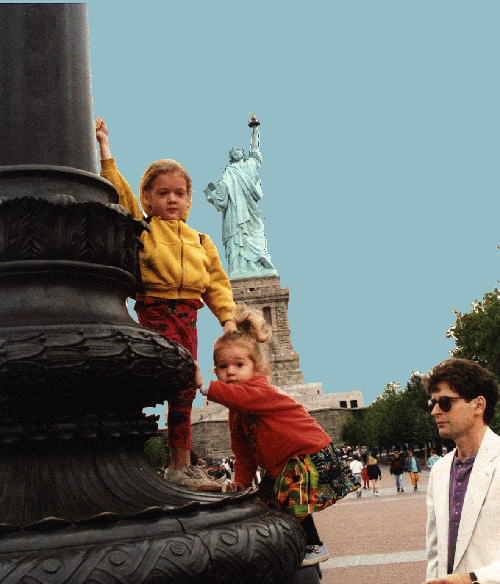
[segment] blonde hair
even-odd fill
[[[177,173],[181,175],[186,180],[188,197],[191,198],[192,194],[192,180],[185,168],[179,163],[171,159],[162,159],[156,161],[150,165],[143,175],[140,185],[140,201],[145,212],[149,217],[152,213],[146,194],[149,193],[152,187],[153,183],[160,174]]]
[[[268,377],[271,373],[271,369],[268,356],[267,351],[263,344],[270,340],[272,334],[272,330],[266,322],[261,312],[255,309],[251,309],[244,304],[236,304],[234,320],[238,330],[225,333],[215,341],[213,356],[215,366],[217,366],[217,351],[224,346],[235,344],[245,347],[248,351],[249,357],[253,362],[256,373]]]

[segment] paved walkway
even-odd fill
[[[408,473],[404,475],[404,493],[397,493],[394,480],[387,467],[381,465],[382,479],[379,483],[381,495],[375,496],[371,490],[363,490],[362,498],[357,498],[354,492],[325,511],[314,514],[315,522],[320,536],[329,549],[330,559],[322,563],[323,577],[322,584],[338,584],[350,582],[357,584],[422,584],[425,580],[426,563],[425,558],[426,490],[430,471],[424,471],[420,476],[418,491],[414,492]]]

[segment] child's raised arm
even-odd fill
[[[97,141],[99,145],[101,161],[112,158],[109,145],[109,134],[108,130],[104,121],[101,117],[97,117],[95,121],[96,137]]]
[[[129,185],[117,170],[115,162],[111,155],[109,144],[109,134],[106,125],[101,117],[97,117],[95,121],[96,139],[99,144],[101,163],[101,171],[100,175],[112,183],[118,191],[120,204],[136,219],[143,219],[144,215]]]

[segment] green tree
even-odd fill
[[[456,323],[449,328],[446,337],[454,339],[456,347],[451,353],[453,357],[473,360],[490,371],[500,382],[500,291],[495,287],[493,292],[489,292],[484,295],[482,301],[475,300],[471,305],[472,310],[468,313],[462,313],[452,310],[456,317]],[[500,404],[497,403],[495,416],[490,425],[491,429],[496,432],[500,433]]]
[[[413,372],[404,390],[402,390],[399,383],[391,382],[384,389],[381,395],[376,398],[372,404],[365,409],[361,419],[357,420],[351,419],[346,422],[342,428],[341,435],[344,442],[355,444],[361,444],[382,449],[387,449],[393,446],[399,447],[406,443],[417,444],[439,440],[435,421],[427,410],[428,396],[422,382],[419,372]]]
[[[422,382],[422,378],[419,372],[413,372],[405,388],[403,403],[409,418],[408,433],[408,442],[414,444],[440,441],[440,439],[436,424],[427,407],[429,396]]]
[[[456,348],[450,353],[455,357],[473,360],[488,369],[500,380],[500,344],[499,340],[500,332],[500,292],[496,287],[493,291],[485,294],[482,301],[476,301],[471,304],[472,310],[468,313],[462,313],[452,310],[456,317],[456,323],[450,327],[446,336],[455,340]]]
[[[406,421],[406,415],[402,403],[402,392],[399,383],[391,382],[385,387],[383,391],[366,410],[363,420],[366,438],[366,445],[372,447],[377,447],[386,449],[394,444],[400,443],[404,441]]]
[[[167,465],[169,458],[169,450],[163,437],[158,435],[157,437],[153,437],[147,440],[144,446],[144,452],[149,463],[155,468],[162,468]]]
[[[357,417],[351,416],[346,421],[343,425],[341,429],[341,438],[344,443],[351,445],[362,445],[366,444],[366,440],[363,425],[363,420]]]

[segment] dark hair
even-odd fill
[[[467,401],[469,401],[482,395],[486,401],[486,406],[483,415],[483,420],[485,424],[489,424],[494,416],[495,410],[495,406],[498,400],[498,385],[494,375],[474,361],[455,358],[451,358],[444,361],[429,371],[423,380],[429,394],[438,391],[437,385],[441,382],[448,382],[451,388]]]

